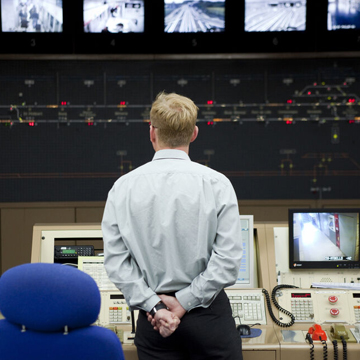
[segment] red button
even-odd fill
[[[336,303],[338,301],[338,297],[336,296],[329,296],[328,301],[331,303]]]
[[[331,316],[335,316],[334,317],[338,315],[339,315],[339,309],[335,308],[331,308],[333,309],[330,309],[330,312]]]

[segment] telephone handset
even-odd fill
[[[338,352],[338,347],[337,343],[339,339],[340,340],[342,344],[343,348],[343,358],[347,360],[347,341],[345,340],[349,340],[349,336],[348,332],[343,324],[339,323],[335,323],[334,325],[333,323],[330,329],[330,334],[332,338],[332,343],[334,347],[334,358],[338,359],[337,358]]]
[[[273,288],[271,296],[271,299],[277,309],[281,312],[287,315],[291,318],[290,322],[286,323],[284,323],[277,319],[274,314],[272,310],[270,298],[268,291],[265,289],[261,289],[264,294],[266,298],[267,305],[269,313],[272,319],[275,323],[276,324],[281,327],[289,327],[293,325],[295,321],[295,317],[292,313],[287,310],[286,310],[279,305],[276,299],[276,295],[277,291],[283,288],[299,288],[296,286],[282,284],[284,285],[278,285]]]
[[[349,339],[349,337],[348,332],[343,324],[339,323],[336,323],[331,326],[330,331],[331,335],[333,339],[340,340],[344,339],[345,340]]]

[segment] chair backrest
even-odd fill
[[[99,290],[95,282],[90,276],[71,266],[56,264],[35,263],[21,265],[8,270],[0,277],[0,311],[6,319],[0,320],[0,356],[1,360],[35,359],[39,360],[46,359],[52,360],[69,359],[95,359],[120,360],[124,359],[121,343],[115,333],[110,330],[92,325],[96,320],[100,310],[100,295]]]

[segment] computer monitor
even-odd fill
[[[253,215],[240,215],[241,229],[241,235],[243,251],[243,255],[238,275],[238,278],[236,282],[233,286],[229,287],[231,289],[238,289],[249,288],[247,289],[257,288],[258,284],[257,280],[256,265],[256,261],[254,239],[254,219]]]
[[[266,0],[245,0],[245,32],[277,32],[300,31],[306,31],[306,16],[307,0],[286,0],[282,1]]]
[[[321,209],[289,209],[289,269],[356,269],[360,268],[359,248],[359,221],[360,209],[328,209],[325,208]]]
[[[225,14],[226,0],[205,0],[201,1],[177,0],[164,0],[164,33],[197,33],[220,32],[225,32]]]
[[[144,0],[93,0],[83,0],[83,9],[84,31],[86,33],[143,33],[145,29],[145,7]]]
[[[61,0],[48,1],[44,0],[1,0],[1,26],[2,32],[8,32],[47,33],[59,33],[63,32],[63,1]]]
[[[351,30],[360,29],[360,1],[346,1],[328,0],[328,9],[327,28],[329,31],[340,30]]]

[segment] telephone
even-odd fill
[[[333,339],[338,340],[343,340],[341,339],[348,340],[349,338],[349,336],[348,332],[343,324],[339,323],[336,323],[332,325],[330,329],[330,333]]]
[[[314,324],[313,326],[309,328],[308,333],[309,334],[311,335],[312,340],[319,341],[325,341],[327,340],[327,336],[326,333],[319,324]]]

